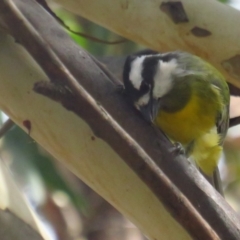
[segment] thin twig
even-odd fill
[[[15,124],[10,118],[4,122],[0,129],[0,138],[2,138]]]
[[[126,42],[127,40],[123,38],[118,40],[112,41],[103,40],[93,36],[77,31],[73,30],[67,25],[66,25],[64,21],[55,14],[47,4],[48,3],[44,0],[35,0],[44,7],[46,11],[48,11],[62,26],[70,32],[80,37],[82,37],[92,41],[104,44],[113,45],[120,44]]]

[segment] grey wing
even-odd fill
[[[223,108],[217,119],[217,124],[216,122],[217,127],[217,131],[220,136],[219,145],[223,145],[224,140],[227,133],[228,128],[229,124],[229,104],[225,104]],[[209,179],[212,184],[217,191],[224,197],[223,186],[222,188],[222,183],[218,167],[216,167],[216,168],[213,173],[213,174]],[[208,177],[207,178],[208,180]]]

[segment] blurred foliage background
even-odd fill
[[[27,134],[18,127],[15,126],[5,134],[2,140],[0,148],[1,156],[2,160],[8,165],[12,172],[13,176],[19,187],[43,223],[46,231],[51,239],[62,240],[75,240],[79,239],[98,240],[140,240],[145,238],[135,226],[126,219],[104,200],[94,192],[45,151]],[[238,212],[240,212],[240,206],[239,202],[240,196],[240,125],[230,129],[225,144],[224,149],[224,153],[220,162],[220,169],[225,190],[225,195],[227,200],[234,208]],[[106,41],[114,41],[122,38],[121,37],[95,24],[62,9],[58,6],[54,4],[49,5],[71,30],[79,31]],[[69,33],[73,39],[82,47],[95,56],[117,56],[126,55],[145,48],[127,40],[123,43],[114,45],[99,43],[83,38],[71,33]],[[239,1],[234,1],[221,0],[221,2],[235,5],[240,3]],[[3,114],[2,121],[6,118]]]

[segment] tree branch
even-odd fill
[[[239,53],[240,45],[239,38],[240,30],[237,25],[231,24],[234,22],[240,22],[240,15],[239,11],[229,6],[223,4],[217,1],[194,1],[190,0],[172,1],[161,0],[159,1],[147,1],[143,2],[123,0],[114,0],[110,2],[107,0],[101,0],[97,1],[93,0],[54,0],[65,8],[105,27],[120,35],[153,49],[164,52],[178,49],[193,53],[208,61],[218,69],[226,78],[230,82],[236,86],[240,87],[240,73],[238,65],[240,61],[240,57]]]
[[[0,226],[1,224],[0,233],[0,238],[4,240],[8,239],[23,240],[29,239],[34,240],[42,240],[43,238],[34,230],[28,225],[9,211],[6,210],[4,211],[0,209]]]
[[[153,129],[144,122],[128,105],[120,94],[116,92],[116,86],[95,64],[91,57],[70,40],[55,21],[40,8],[36,2],[26,0],[0,1],[1,19],[11,34],[20,42],[39,64],[53,84],[70,91],[71,95],[61,94],[57,95],[57,100],[62,102],[66,106],[77,114],[89,124],[95,135],[92,139],[96,136],[108,143],[149,187],[160,201],[164,203],[175,218],[191,233],[194,238],[203,239],[215,239],[219,237],[223,239],[239,239],[239,224],[236,215],[222,199],[187,160],[181,156],[174,156],[168,151],[172,146],[161,135],[161,142],[159,147],[157,136]],[[44,129],[39,130],[38,125],[39,120],[35,118],[32,135],[39,142],[45,146],[54,156],[68,164],[75,173],[80,176],[103,195],[118,208],[123,207],[121,194],[115,192],[113,188],[108,188],[109,193],[104,189],[107,185],[99,184],[94,176],[89,177],[85,169],[81,168],[74,169],[76,157],[72,158],[73,150],[76,155],[81,155],[80,151],[71,148],[71,143],[65,141],[66,146],[61,144],[57,137],[53,144],[48,146],[45,142],[47,137],[38,137]],[[0,99],[0,105],[21,126],[21,122],[17,116],[7,109]],[[69,148],[68,154],[62,150],[62,156],[54,147],[57,141],[63,150]],[[154,235],[145,226],[144,231],[153,238],[158,239],[159,235]],[[112,199],[111,193],[120,196],[120,202]],[[88,164],[82,159],[77,164]],[[56,96],[55,90],[47,94]],[[60,134],[54,131],[53,125],[52,134]],[[144,219],[137,219],[139,223]],[[175,187],[169,180],[175,183]],[[112,181],[108,177],[107,181]]]

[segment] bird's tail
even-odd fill
[[[220,136],[215,132],[217,131],[211,131],[206,134],[195,140],[194,143],[193,148],[192,146],[191,156],[194,160],[207,180],[211,183],[218,192],[223,196],[223,191],[219,171],[217,166],[219,158],[220,158],[222,150],[222,146],[218,146]]]

